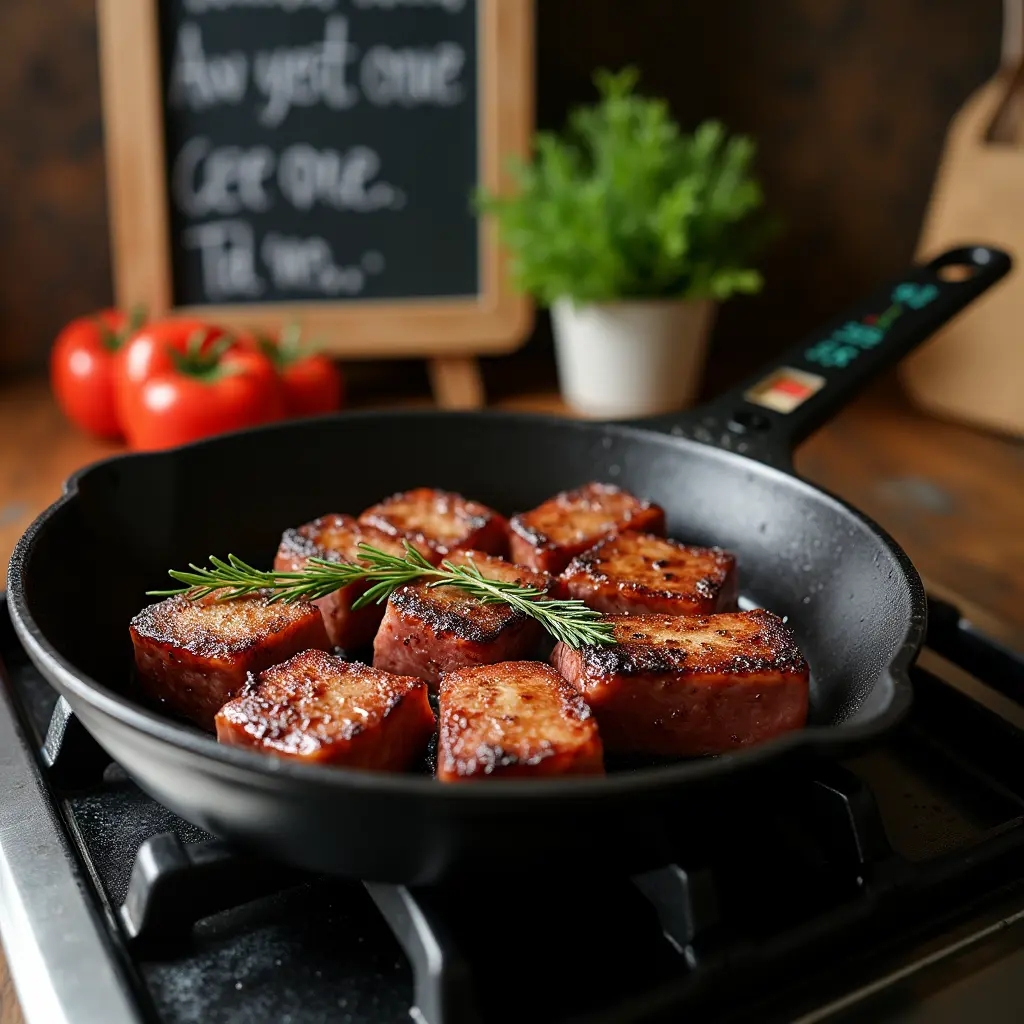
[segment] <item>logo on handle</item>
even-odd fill
[[[905,281],[892,290],[890,305],[880,313],[867,315],[860,319],[847,321],[834,330],[829,336],[816,343],[805,351],[804,357],[808,362],[829,368],[844,368],[856,359],[861,353],[877,347],[897,320],[909,310],[918,310],[926,306],[938,296],[940,290],[933,284],[920,284]]]

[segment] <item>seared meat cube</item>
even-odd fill
[[[531,511],[514,516],[510,522],[511,557],[514,562],[555,574],[563,571],[571,559],[612,533],[628,529],[663,535],[665,531],[664,509],[648,501],[639,499],[613,485],[590,483],[578,489],[558,494]]]
[[[588,645],[577,651],[558,643],[550,660],[587,701],[599,723],[606,749],[620,752],[680,756],[715,754],[754,744],[805,725],[808,710],[809,670],[792,633],[777,616],[762,610],[689,617],[647,616],[611,616],[617,641],[612,645]]]
[[[275,571],[300,571],[308,559],[314,557],[337,562],[366,563],[359,553],[359,543],[367,543],[385,552],[404,555],[405,550],[401,540],[368,526],[360,526],[352,516],[333,514],[326,515],[283,534],[274,563]],[[350,584],[316,601],[322,613],[331,644],[346,650],[356,649],[370,643],[384,613],[383,605],[372,604],[354,611],[351,606],[368,588],[368,584],[360,581]],[[434,563],[440,557],[422,543],[413,545]]]
[[[508,552],[508,524],[502,515],[484,505],[454,493],[428,488],[419,488],[396,494],[364,511],[358,519],[361,524],[373,527],[395,537],[404,537],[424,543],[439,552],[446,553],[461,549],[472,549],[502,556]]]
[[[418,679],[396,676],[316,650],[308,650],[249,679],[239,696],[225,705],[216,717],[217,739],[224,744],[250,747],[275,755],[313,763],[392,771],[405,770],[423,754],[436,726],[425,685]]]
[[[320,610],[310,603],[269,603],[266,594],[218,601],[215,594],[197,601],[180,594],[146,607],[131,620],[130,629],[138,678],[145,692],[212,732],[216,712],[241,689],[249,672],[258,672],[304,649],[330,647]]]
[[[442,676],[439,698],[439,738],[437,777],[446,782],[474,779],[566,775],[599,775],[604,773],[602,746],[598,728],[581,696],[554,670],[541,662],[519,661],[456,670]]]
[[[418,676],[435,685],[443,672],[465,666],[481,665],[527,657],[536,654],[545,634],[540,623],[503,603],[484,603],[465,591],[450,585],[431,587],[426,581],[400,587],[390,595],[383,621],[374,641],[374,666],[388,671]],[[556,584],[552,577],[479,552],[456,552],[447,560],[456,565],[474,564],[486,578],[536,588],[546,593]]]
[[[705,614],[735,609],[738,595],[736,560],[733,555],[720,549],[688,546],[650,534],[627,531],[609,538],[574,559],[561,576],[561,581],[571,597],[582,600],[590,607],[602,612],[628,614],[656,613],[672,615]]]

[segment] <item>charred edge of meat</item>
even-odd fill
[[[473,719],[490,717],[485,713],[474,713],[468,717],[463,702],[467,696],[457,690],[450,697],[447,691],[452,684],[471,685],[475,676],[486,680],[483,666],[465,669],[458,669],[441,677],[438,756],[447,773],[465,776],[478,773],[489,774],[496,770],[520,766],[534,767],[553,757],[563,756],[566,751],[557,744],[540,744],[531,750],[529,756],[523,757],[497,743],[480,743],[472,751],[464,752],[454,749],[465,732],[473,729],[473,721],[467,726],[467,717]],[[581,723],[593,718],[591,709],[579,691],[550,666],[542,665],[537,667],[557,690],[560,716]]]
[[[263,646],[288,629],[302,626],[310,615],[320,616],[319,608],[307,602],[298,602],[288,605],[281,603],[263,606],[267,616],[266,621],[249,628],[246,636],[230,639],[197,625],[184,636],[171,631],[168,623],[192,601],[184,595],[176,595],[144,608],[131,619],[130,628],[139,639],[188,652],[196,657],[209,658],[244,655]],[[269,596],[271,592],[267,591],[242,600],[251,600]]]
[[[534,767],[554,757],[564,756],[565,751],[555,744],[539,745],[530,750],[529,756],[524,757],[495,743],[480,743],[470,752],[465,753],[453,751],[463,733],[464,711],[458,707],[441,709],[438,756],[447,773],[465,776],[481,773],[490,774],[496,770],[517,767]],[[592,712],[578,692],[563,680],[558,680],[564,715],[576,721],[583,722],[591,718]]]
[[[709,599],[717,598],[723,588],[725,581],[725,575],[720,576],[706,576],[702,577],[696,581],[694,588],[699,596]]]
[[[406,505],[416,503],[420,489],[406,492],[397,492],[363,512],[359,518],[360,522],[374,527],[392,536],[408,536],[428,542],[432,539],[420,530],[409,529],[399,525],[402,515],[395,516],[397,522],[391,518],[391,511],[395,505]],[[467,535],[482,529],[494,518],[495,512],[477,502],[469,500],[454,492],[428,490],[434,499],[426,503],[433,508],[439,499],[447,503],[448,508],[439,514],[452,515],[465,525]]]
[[[549,536],[524,521],[521,515],[515,515],[509,521],[509,528],[538,551],[546,549],[552,549],[557,546],[551,541]]]
[[[589,484],[563,492],[543,502],[533,510],[517,514],[510,519],[510,527],[522,538],[539,550],[556,547],[551,538],[525,520],[539,509],[556,505],[567,515],[572,515],[581,505],[585,508],[593,504],[596,498],[613,495],[626,495],[636,504],[626,514],[613,517],[616,523],[628,522],[636,513],[649,510],[655,507],[650,500],[637,497],[616,485],[606,484]]]
[[[521,766],[534,767],[560,753],[554,747],[538,748],[525,758],[519,756],[513,752],[507,752],[501,745],[481,743],[469,754],[455,754],[450,752],[446,744],[442,744],[442,751],[440,758],[446,773],[461,776],[480,774],[490,774],[497,770],[505,769]],[[447,736],[447,731],[441,734]]]
[[[810,670],[791,632],[773,613],[756,610],[748,614],[761,619],[763,624],[759,631],[744,638],[744,642],[762,641],[770,650],[766,655],[735,654],[728,660],[705,663],[689,649],[682,646],[678,640],[665,640],[655,646],[648,643],[646,635],[641,632],[632,633],[629,640],[621,640],[610,646],[586,645],[580,651],[584,669],[587,676],[600,678],[615,675],[659,675],[684,670],[691,674],[743,674],[755,672],[776,672],[782,674],[804,674]],[[711,625],[710,618],[703,616],[694,620],[701,625]]]
[[[610,576],[601,566],[615,556],[606,557],[604,548],[617,538],[613,537],[575,557],[564,572],[564,578],[571,581],[575,576],[584,576],[593,583],[613,585],[621,589],[656,598],[673,598],[681,595],[678,590],[661,590],[655,589],[640,581]],[[720,548],[705,548],[676,544],[670,541],[664,541],[671,544],[679,554],[703,558],[710,554],[714,559],[716,574],[703,576],[695,581],[693,589],[701,597],[709,599],[717,598],[723,589],[730,573],[736,566],[736,556]],[[661,568],[657,559],[643,558],[644,563],[655,569]]]
[[[280,541],[279,552],[286,555],[299,559],[319,558],[330,561],[341,562],[343,558],[338,551],[322,546],[316,539],[303,532],[303,528],[290,528],[285,530]]]
[[[590,707],[577,689],[554,670],[558,677],[554,681],[559,693],[563,710],[568,717],[580,722],[586,721],[592,717],[592,712]]]
[[[285,699],[267,697],[262,692],[263,687],[257,674],[249,672],[245,682],[234,699],[223,709],[231,724],[243,726],[257,742],[276,742],[294,731],[312,735],[316,726],[332,716],[321,714],[314,707],[321,694],[298,686]],[[385,702],[379,707],[379,718],[373,725],[378,730],[387,719],[417,688],[388,689]],[[328,746],[336,739],[349,742],[367,731],[366,719],[354,719],[349,720],[328,738],[316,737],[319,745]],[[349,662],[353,669],[374,671],[362,662]],[[357,675],[358,671],[344,671],[338,678],[342,681],[346,675]],[[251,730],[258,727],[258,735]]]
[[[506,628],[527,622],[528,616],[520,610],[496,605],[487,606],[489,613],[500,619],[493,627],[485,628],[469,615],[447,609],[432,596],[432,590],[423,584],[407,584],[395,590],[389,599],[393,606],[403,614],[417,619],[436,634],[447,633],[473,643],[490,643],[496,640]]]

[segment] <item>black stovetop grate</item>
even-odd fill
[[[595,877],[578,864],[547,877],[482,879],[425,890],[316,877],[239,855],[152,801],[106,758],[62,702],[57,702],[5,631],[0,647],[28,728],[37,730],[51,788],[111,926],[128,977],[154,1021],[224,1023],[246,1020],[313,1022],[426,1020],[430,1024],[463,1024],[471,1021],[676,1019],[683,1007],[689,1020],[786,1020],[829,997],[836,963],[848,984],[865,949],[873,962],[920,945],[987,900],[1024,890],[1024,711],[1012,699],[1024,673],[1012,654],[980,640],[949,606],[933,602],[928,654],[915,671],[915,707],[907,724],[884,747],[841,763],[821,762],[779,778],[772,801],[724,801],[715,820],[694,823],[711,840],[688,850],[685,862],[632,878]],[[984,686],[943,660],[936,652],[974,669]]]

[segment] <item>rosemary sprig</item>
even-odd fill
[[[209,568],[190,564],[190,571],[169,570],[169,575],[185,586],[174,590],[148,592],[149,596],[164,597],[183,594],[195,600],[215,594],[220,601],[273,590],[269,601],[291,603],[301,600],[314,601],[356,581],[370,581],[368,589],[353,603],[353,609],[385,601],[396,588],[416,580],[427,579],[430,587],[450,585],[460,588],[484,603],[503,603],[539,621],[551,636],[575,649],[584,645],[613,643],[613,626],[581,601],[545,598],[543,589],[485,578],[476,564],[456,565],[446,559],[436,568],[406,540],[404,556],[387,553],[362,542],[358,549],[365,564],[310,558],[303,570],[283,572],[258,570],[232,554],[225,560],[211,555]]]

